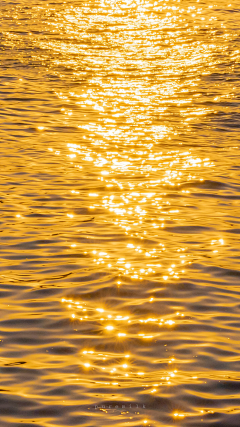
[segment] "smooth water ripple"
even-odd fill
[[[0,427],[109,426],[197,427],[201,426],[240,427],[240,242],[239,128],[240,110],[240,9],[236,0],[229,2],[125,0],[39,1],[2,1],[0,8],[0,99],[0,154],[1,158],[0,219],[1,258],[0,275],[0,360],[1,364]]]

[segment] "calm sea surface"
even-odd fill
[[[240,1],[134,0],[94,0],[64,1],[2,0],[0,6],[0,252],[0,427],[139,427],[197,427],[201,426],[240,427],[240,113]]]

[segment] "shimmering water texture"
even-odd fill
[[[238,1],[172,1],[122,0],[46,1],[2,0],[0,7],[1,55],[1,100],[0,137],[1,181],[0,349],[1,374],[0,395],[0,427],[125,427],[149,426],[158,427],[240,427],[240,219],[239,153],[240,93],[240,10]]]

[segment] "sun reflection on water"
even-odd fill
[[[198,172],[198,168],[205,174],[208,168],[214,167],[214,163],[207,158],[203,159],[193,156],[191,150],[185,151],[176,150],[172,151],[158,152],[152,144],[147,144],[144,150],[136,147],[129,150],[122,150],[101,152],[106,149],[103,140],[98,152],[89,145],[79,145],[72,143],[68,143],[68,149],[77,155],[76,159],[78,163],[78,155],[84,162],[91,162],[100,176],[101,186],[105,186],[104,190],[88,193],[93,203],[88,207],[92,211],[103,209],[111,215],[113,224],[121,229],[131,242],[126,245],[124,256],[117,259],[107,252],[94,250],[92,253],[96,255],[93,262],[97,265],[102,265],[114,271],[118,270],[120,277],[125,276],[141,281],[149,275],[165,281],[178,279],[186,272],[182,267],[191,264],[192,260],[189,253],[178,255],[178,252],[184,251],[188,248],[170,248],[164,243],[158,242],[162,235],[162,242],[166,242],[165,228],[174,225],[185,226],[186,220],[181,211],[187,201],[183,201],[182,208],[174,201],[174,194],[184,193],[189,198],[190,190],[184,189],[205,181]],[[75,197],[80,193],[76,189],[70,191]],[[134,178],[137,173],[138,179]],[[161,264],[163,259],[165,265]],[[131,258],[131,262],[126,261]],[[140,174],[142,177],[139,181]],[[109,196],[106,192],[110,192]],[[154,243],[157,239],[158,243]]]
[[[238,222],[239,180],[239,69],[240,53],[238,42],[239,7],[236,1],[230,4],[195,1],[95,0],[35,3],[20,0],[16,2],[5,2],[0,11],[2,45],[1,108],[1,147],[3,191],[1,195],[1,302],[2,323],[1,352],[4,402],[3,415],[5,424],[28,423],[30,419],[45,426],[65,423],[97,425],[167,425],[223,422],[220,415],[236,412],[239,350],[239,265],[239,226]],[[20,412],[4,416],[9,405]]]

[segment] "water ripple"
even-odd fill
[[[239,243],[239,16],[240,10],[235,0],[229,5],[221,0],[216,6],[208,1],[149,2],[145,0],[87,0],[29,4],[26,0],[15,2],[3,0],[0,7],[1,34],[0,123],[1,144],[0,235],[1,242],[0,291],[1,324],[0,343],[1,380],[0,399],[1,427],[105,426],[200,426],[235,427],[240,426],[239,361],[240,302]]]

